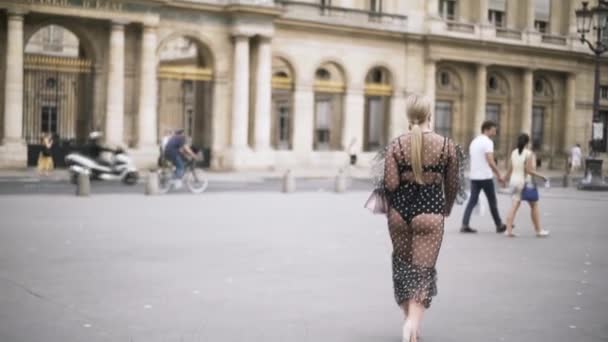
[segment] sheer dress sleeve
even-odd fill
[[[396,157],[396,152],[400,150],[394,140],[389,146],[386,155],[385,159],[384,176],[385,190],[389,193],[395,191],[398,187],[400,183],[400,177]]]
[[[449,216],[454,204],[458,193],[459,181],[459,162],[456,153],[456,149],[453,141],[449,140],[448,146],[447,161],[447,166],[445,170],[444,179],[444,185],[445,197],[446,198],[444,215]]]

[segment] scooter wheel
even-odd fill
[[[133,185],[137,184],[138,180],[138,175],[136,172],[132,172],[132,173],[127,174],[123,180],[124,183],[128,185]]]

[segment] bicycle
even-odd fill
[[[184,182],[191,193],[199,194],[204,192],[208,186],[208,179],[205,171],[201,168],[196,166],[197,159],[186,160],[184,174],[180,180]],[[159,185],[158,189],[161,194],[165,194],[169,192],[173,186],[174,182],[174,177],[175,167],[172,163],[165,159],[162,163],[162,165],[159,171]]]

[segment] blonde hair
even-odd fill
[[[407,116],[410,123],[411,137],[410,145],[411,151],[410,161],[416,182],[419,183],[423,183],[423,162],[422,158],[423,142],[423,135],[421,125],[427,122],[431,115],[431,102],[427,97],[416,94],[408,96],[406,104]]]

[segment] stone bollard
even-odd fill
[[[343,169],[340,169],[335,179],[335,192],[338,193],[342,193],[346,191],[347,187],[347,178],[345,174],[344,173]]]
[[[148,174],[145,187],[145,195],[157,195],[159,192],[159,179],[157,171],[151,170]]]
[[[568,188],[570,185],[570,177],[568,173],[564,174],[562,181],[562,185],[564,188]]]
[[[78,196],[85,197],[90,195],[90,179],[89,175],[84,173],[80,173],[79,175],[78,173],[77,186],[76,195]]]
[[[283,178],[282,191],[284,193],[291,193],[295,192],[296,188],[296,183],[295,178],[292,173],[289,169],[285,174]]]

